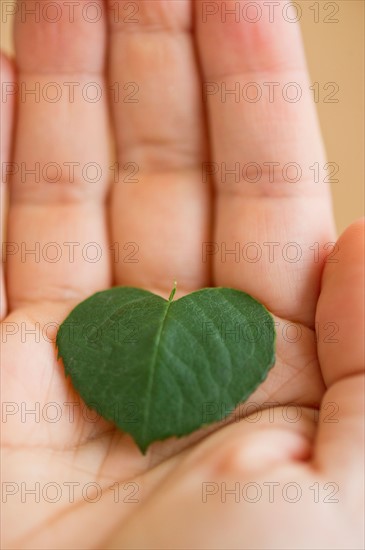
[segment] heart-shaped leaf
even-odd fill
[[[249,396],[266,377],[275,360],[275,331],[273,318],[264,307],[250,296],[240,291],[226,288],[209,288],[194,292],[173,302],[174,290],[168,301],[145,290],[127,287],[117,287],[94,295],[77,306],[61,326],[57,336],[57,346],[64,363],[66,374],[71,376],[73,384],[87,405],[131,435],[143,452],[156,440],[189,434],[200,427],[222,419]]]

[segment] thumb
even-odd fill
[[[327,389],[321,408],[319,429],[314,458],[315,462],[340,476],[348,474],[350,469],[356,469],[356,483],[360,484],[359,473],[363,470],[364,454],[364,273],[364,219],[351,225],[338,240],[337,254],[333,257],[339,261],[327,263],[323,273],[322,288],[317,308],[316,322],[319,329],[318,342],[318,353],[323,376]],[[336,334],[331,338],[322,338],[321,333],[328,327],[336,328]]]

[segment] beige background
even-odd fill
[[[318,109],[329,161],[337,163],[341,169],[338,175],[339,182],[332,184],[335,212],[338,230],[342,231],[351,221],[363,215],[364,207],[364,6],[363,0],[337,0],[336,2],[307,0],[296,0],[302,10],[301,21],[312,81],[320,84],[321,93]],[[1,17],[1,46],[6,52],[12,53],[11,21],[5,22]],[[323,86],[328,82],[335,82],[339,86],[338,103],[326,103],[322,100],[331,90],[324,91]],[[319,22],[315,22],[315,13],[311,7],[318,5]],[[339,19],[337,23],[324,23],[326,17],[330,19]],[[337,15],[332,15],[333,9],[339,7]],[[0,0],[2,4],[10,0]]]

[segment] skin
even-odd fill
[[[264,18],[254,25],[213,16],[203,23],[200,1],[139,2],[139,24],[116,23],[104,8],[102,20],[92,25],[79,16],[71,24],[64,15],[57,24],[15,18],[16,61],[1,57],[1,81],[36,84],[67,82],[98,82],[104,91],[102,100],[90,104],[77,92],[72,104],[64,92],[59,102],[14,98],[2,103],[1,162],[34,163],[96,162],[104,169],[98,183],[88,183],[77,168],[74,183],[21,182],[17,173],[4,188],[9,194],[9,208],[5,222],[7,242],[26,243],[28,249],[51,242],[98,243],[104,252],[99,262],[89,263],[78,252],[71,263],[64,247],[61,260],[55,263],[15,253],[6,257],[3,291],[2,400],[14,406],[6,411],[2,426],[3,482],[14,483],[3,507],[3,548],[281,548],[362,548],[364,431],[363,420],[363,384],[364,370],[363,221],[352,224],[338,240],[334,262],[326,261],[326,243],[336,241],[329,191],[324,183],[314,183],[310,165],[326,161],[310,90],[299,29],[278,17],[273,24]],[[114,285],[138,285],[168,297],[175,277],[178,281],[177,297],[205,286],[229,286],[248,292],[266,305],[278,321],[277,363],[264,383],[249,400],[257,407],[251,418],[243,405],[237,422],[227,422],[178,441],[173,439],[152,445],[143,457],[129,436],[89,413],[65,377],[54,346],[55,328],[75,305],[91,294]],[[291,185],[277,177],[272,184],[266,172],[258,184],[222,182],[218,174],[203,183],[201,162],[262,164],[274,160],[282,165],[296,161],[303,169],[302,181]],[[221,101],[219,92],[202,102],[201,82],[224,82],[230,90],[236,81],[299,83],[304,93],[301,102],[289,103],[277,96],[274,102]],[[272,263],[266,254],[255,263],[214,254],[202,262],[203,242],[215,242],[231,251],[235,242],[280,243]],[[273,504],[267,492],[254,504],[245,499],[222,498],[222,482],[231,488],[238,482],[241,488],[247,483],[280,483]],[[138,105],[108,98],[108,85],[135,81],[140,87]],[[36,484],[58,483],[63,492],[58,502],[29,495],[21,502],[21,482],[31,489]],[[138,242],[138,264],[113,261],[109,245]],[[303,256],[298,263],[286,261],[280,252],[289,241],[299,244]],[[115,134],[115,154],[121,170],[119,183],[111,182],[110,133]],[[83,498],[80,487],[97,482],[102,489],[102,497],[92,504]],[[287,502],[282,496],[283,485],[297,482],[303,493],[297,503]],[[60,404],[62,419],[52,423],[42,413],[49,402]],[[127,161],[139,164],[138,183],[123,183]],[[49,327],[46,337],[22,336],[21,322],[29,329]],[[296,326],[301,337],[292,343],[282,329],[288,322]],[[31,409],[39,402],[39,422],[31,415],[21,417],[21,402]],[[325,483],[336,484],[336,503],[325,502]],[[128,481],[138,490],[135,503],[127,502]],[[334,342],[328,342],[327,323],[335,323],[337,334]],[[212,483],[217,492],[202,499],[203,484]],[[109,487],[118,481],[121,489],[119,503]],[[71,503],[68,488],[71,482],[79,483]],[[317,482],[321,490],[318,503],[310,487]],[[64,403],[75,402],[73,422]],[[301,417],[295,422],[288,420],[288,407]],[[319,242],[319,258],[309,247]]]

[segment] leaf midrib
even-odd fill
[[[142,434],[142,439],[145,440],[145,436],[150,410],[152,390],[154,379],[157,361],[158,352],[162,334],[165,324],[167,316],[170,306],[173,302],[164,300],[166,303],[166,309],[164,315],[162,319],[160,328],[158,332],[150,366],[150,372],[147,385],[146,396],[146,404],[144,412]]]

